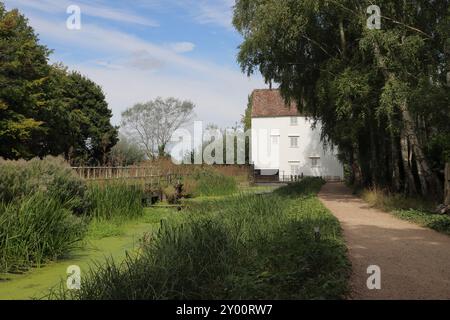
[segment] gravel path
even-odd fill
[[[353,266],[353,273],[351,281],[352,293],[351,299],[450,299],[450,237],[396,218],[391,215],[369,207],[367,203],[352,195],[351,191],[341,183],[330,183],[324,186],[319,196],[324,205],[338,218],[342,225],[349,252],[349,256]],[[372,265],[378,265],[381,269],[381,290],[369,290],[366,283],[371,274],[367,274],[367,268]]]

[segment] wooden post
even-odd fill
[[[445,205],[450,205],[450,163],[446,163],[445,172]]]

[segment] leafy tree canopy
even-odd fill
[[[238,59],[243,71],[249,74],[259,71],[268,82],[279,82],[282,93],[287,100],[294,99],[303,111],[323,123],[323,141],[338,145],[343,162],[350,168],[352,181],[358,184],[387,187],[392,190],[441,196],[442,192],[441,177],[444,161],[448,161],[450,134],[450,93],[446,81],[446,75],[449,70],[449,27],[450,15],[449,0],[432,1],[426,0],[403,1],[393,0],[366,1],[356,0],[236,0],[233,23],[245,39],[240,47]],[[372,30],[367,27],[367,8],[375,3],[381,10],[381,30]]]
[[[117,129],[109,123],[112,116],[101,88],[89,79],[76,72],[70,72],[61,65],[49,65],[48,59],[51,52],[46,46],[39,44],[39,40],[25,17],[16,10],[7,11],[0,2],[0,157],[11,159],[41,157],[48,155],[63,155],[74,164],[98,164],[104,162],[109,152],[117,141]]]

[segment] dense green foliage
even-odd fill
[[[66,203],[70,202],[70,206],[76,213],[80,214],[86,211],[89,204],[85,199],[85,195],[86,187],[82,180],[78,177],[66,162],[60,158],[47,157],[43,160],[37,159],[33,159],[29,161],[22,160],[14,161],[7,161],[0,159],[0,202],[8,203],[13,202],[19,202],[30,195],[39,192],[51,198],[55,198],[62,203]]]
[[[117,144],[112,148],[109,161],[110,165],[115,166],[130,166],[139,164],[145,160],[145,153],[139,146],[136,142],[129,138],[124,135],[120,135]]]
[[[406,220],[437,231],[443,233],[450,235],[450,216],[431,213],[427,211],[423,211],[419,210],[410,209],[408,210],[397,210],[392,213],[397,217],[401,219]]]
[[[116,142],[118,130],[110,124],[111,112],[108,108],[104,95],[100,87],[85,77],[76,72],[68,72],[63,66],[47,64],[50,50],[41,45],[33,29],[29,27],[27,19],[16,10],[7,11],[0,1],[0,157],[13,159],[63,155],[74,163],[104,163],[111,148]]]
[[[300,184],[291,186],[280,194],[290,194],[290,196],[269,195],[265,196],[241,195],[214,201],[196,202],[180,224],[175,221],[163,222],[157,235],[144,240],[140,254],[130,256],[122,265],[109,260],[105,265],[99,265],[84,277],[81,290],[68,292],[64,290],[56,294],[57,298],[76,299],[303,299],[333,299],[345,297],[349,270],[345,247],[338,222],[320,203],[312,192],[317,193],[323,182],[319,180],[306,180]],[[315,227],[320,227],[321,238],[315,237]],[[304,186],[312,182],[312,187]]]
[[[48,157],[42,160],[36,159],[28,161],[7,161],[0,159],[0,272],[17,271],[40,265],[52,260],[58,259],[78,246],[85,233],[87,220],[83,216],[90,207],[86,197],[86,186],[63,159]]]
[[[95,165],[106,163],[111,149],[117,142],[117,129],[110,124],[112,113],[108,107],[102,88],[78,72],[69,72],[63,68],[54,65],[52,69],[54,83],[49,84],[49,90],[58,91],[51,97],[50,106],[44,119],[48,127],[48,135],[42,145],[47,146],[47,150],[43,149],[44,154],[63,155],[73,164],[78,165],[90,164]]]
[[[250,74],[259,70],[267,81],[279,83],[284,98],[296,101],[302,112],[322,122],[323,142],[337,145],[352,182],[358,185],[385,187],[396,192],[401,191],[413,195],[419,193],[428,197],[442,198],[442,171],[445,161],[449,161],[450,147],[450,92],[446,78],[447,73],[450,69],[450,9],[448,0],[435,1],[423,0],[406,1],[390,0],[380,0],[375,3],[381,8],[381,30],[369,30],[367,8],[375,2],[367,0],[237,0],[234,14],[234,24],[245,39],[240,47],[239,60],[243,70]]]
[[[70,208],[70,203],[63,203],[46,193],[38,192],[8,204],[0,203],[0,272],[15,272],[37,266],[60,257],[66,254],[78,246],[86,231],[86,224],[82,218],[74,216]]]
[[[409,221],[435,230],[439,232],[445,233],[450,235],[450,215],[434,214],[435,208],[432,203],[423,199],[415,197],[415,198],[406,197],[403,195],[391,194],[378,190],[365,190],[361,193],[361,197],[372,206],[385,211],[390,212],[395,216],[401,219]]]
[[[142,200],[143,196],[143,190],[142,186],[123,183],[91,184],[87,186],[74,172],[64,159],[48,157],[42,160],[36,159],[28,161],[10,161],[0,160],[0,272],[19,271],[57,259],[69,253],[78,246],[85,235],[89,225],[89,230],[107,226],[114,229],[119,224],[142,216],[143,212]],[[111,230],[97,230],[96,234],[102,234],[111,233]]]
[[[198,170],[191,175],[192,176],[186,178],[184,183],[186,184],[187,188],[186,192],[191,192],[193,196],[222,196],[231,195],[237,192],[238,188],[236,180],[232,177],[226,176],[217,172],[213,170]]]
[[[39,146],[32,147],[29,142],[36,136],[41,136],[45,134],[42,123],[37,116],[39,112],[38,106],[43,104],[42,98],[43,92],[43,83],[50,72],[50,68],[47,63],[47,58],[50,52],[46,47],[38,44],[38,40],[31,27],[27,26],[27,20],[16,11],[6,12],[2,3],[0,3],[0,123],[0,155],[10,157],[31,156]]]
[[[90,217],[101,220],[112,220],[121,221],[128,220],[139,217],[143,214],[143,208],[142,201],[144,193],[142,186],[137,184],[128,184],[125,182],[111,182],[113,183],[97,184],[92,184],[88,186],[88,190],[86,196],[91,207],[88,213]]]

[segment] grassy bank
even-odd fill
[[[70,204],[60,202],[41,193],[36,193],[30,196],[22,198],[20,202],[14,202],[7,204],[0,204],[0,272],[18,272],[26,270],[31,267],[39,267],[43,264],[61,257],[78,247],[85,234],[86,224],[84,219],[73,215],[70,209]]]
[[[123,264],[110,261],[84,276],[81,291],[59,292],[52,298],[81,299],[311,299],[331,299],[342,298],[347,292],[349,269],[345,247],[338,222],[321,204],[315,196],[323,182],[316,179],[308,179],[300,183],[281,189],[275,194],[262,196],[254,195],[232,196],[224,199],[195,202],[180,222],[162,223],[159,232],[151,238],[144,239],[141,254],[127,259]],[[315,233],[315,228],[320,228],[320,238]]]
[[[80,267],[82,274],[88,271],[90,267],[104,262],[105,258],[114,258],[115,261],[122,261],[126,256],[139,250],[140,243],[139,239],[150,233],[157,232],[159,228],[160,220],[169,220],[180,218],[183,214],[176,211],[165,209],[152,209],[145,209],[143,216],[134,220],[123,223],[120,227],[120,235],[109,236],[98,239],[91,238],[89,234],[83,243],[83,247],[75,249],[66,257],[58,261],[47,264],[44,268],[33,268],[29,272],[21,274],[0,274],[0,300],[4,300],[45,299],[51,288],[59,287],[61,280],[66,286],[67,272],[67,267],[71,265],[76,265]]]
[[[395,216],[401,219],[406,220],[437,231],[443,233],[450,235],[450,216],[432,213],[436,205],[420,198],[412,198],[397,194],[391,194],[378,190],[363,190],[360,194],[363,200],[364,200],[374,207],[393,214]]]
[[[190,176],[183,181],[186,194],[194,197],[209,196],[225,196],[235,194],[238,190],[238,186],[237,182],[235,178],[230,176],[226,176],[213,170],[209,169],[204,170],[198,169],[194,169],[194,171],[191,176]]]
[[[144,195],[144,191],[142,185],[133,184],[129,184],[125,182],[113,182],[102,184],[94,183],[89,185],[86,194],[86,198],[90,205],[88,215],[92,218],[99,220],[108,220],[125,221],[138,218],[143,215],[143,207],[142,200]]]
[[[64,257],[83,245],[82,239],[99,239],[121,235],[124,231],[124,225],[142,217],[143,211],[144,186],[139,183],[116,182],[88,183],[78,177],[64,160],[59,158],[48,157],[44,159],[34,159],[30,161],[7,161],[0,159],[0,273],[15,272],[23,272],[33,267],[38,267]],[[237,181],[232,177],[228,177],[210,168],[205,170],[196,168],[185,182],[187,195],[191,197],[202,196],[226,196],[238,192]],[[175,191],[174,187],[169,185],[164,188],[174,195]]]
[[[5,161],[0,159],[0,273],[15,272],[23,272],[33,267],[38,267],[66,256],[83,245],[82,241],[86,235],[91,235],[95,238],[100,238],[117,234],[117,226],[122,223],[142,216],[143,211],[142,200],[143,187],[130,185],[124,183],[94,184],[88,185],[75,174],[68,164],[61,159],[49,157],[42,160],[36,159],[29,161]]]

